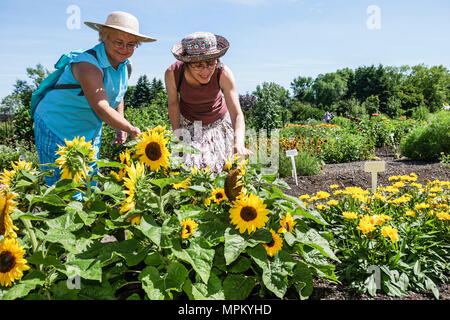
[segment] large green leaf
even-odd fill
[[[82,259],[70,254],[67,259],[67,261],[65,264],[66,270],[65,274],[70,278],[77,276],[79,276],[84,279],[102,281],[102,270],[100,261],[95,259]]]
[[[265,229],[258,229],[253,233],[249,235],[246,233],[241,234],[233,228],[227,228],[225,231],[225,249],[224,254],[227,266],[228,265],[238,258],[241,253],[248,247],[253,247],[262,242],[266,243],[272,241],[272,235],[269,230]]]
[[[116,261],[120,258],[124,259],[128,266],[133,266],[144,260],[147,255],[145,248],[138,249],[138,242],[135,238],[119,242],[113,242],[106,245],[100,252],[98,258],[102,266],[112,263]]]
[[[302,216],[306,218],[311,219],[318,223],[322,225],[328,225],[328,224],[324,219],[319,212],[315,210],[307,211],[301,208],[297,208],[294,213],[293,215],[296,216]]]
[[[126,168],[126,165],[121,163],[104,159],[98,159],[94,161],[97,163],[98,168],[105,167]]]
[[[300,299],[303,300],[307,299],[312,294],[313,290],[313,278],[310,270],[306,264],[301,261],[297,261],[296,265],[293,271],[293,276],[291,281],[297,289]]]
[[[45,275],[39,271],[33,270],[25,276],[20,280],[15,282],[12,287],[10,287],[7,289],[0,289],[0,300],[13,300],[24,297],[37,287],[43,285],[45,281]]]
[[[215,273],[211,273],[207,284],[203,283],[199,277],[195,277],[199,280],[194,283],[191,282],[189,278],[187,278],[184,284],[183,288],[184,292],[188,295],[189,299],[194,300],[224,300],[225,298],[224,292],[223,290],[221,281]]]
[[[188,263],[192,266],[197,273],[205,284],[207,285],[210,274],[212,267],[215,251],[215,250],[210,248],[208,243],[200,237],[197,237],[190,240],[189,247],[185,249],[182,249],[179,240],[175,239],[172,239],[172,251],[175,256],[179,259]]]
[[[139,280],[142,282],[142,286],[150,299],[157,300],[172,299],[172,295],[170,291],[173,290],[180,292],[188,275],[188,271],[180,262],[172,262],[167,268],[167,273],[160,275],[159,271],[153,266],[146,267],[139,276]]]
[[[297,229],[295,229],[296,237],[297,241],[301,243],[312,247],[320,251],[324,255],[334,260],[339,261],[339,260],[329,246],[329,242],[324,238],[314,229],[310,229],[305,232]]]
[[[95,215],[89,214],[83,210],[83,205],[81,202],[75,201],[71,201],[67,206],[65,210],[70,214],[73,215],[78,215],[85,225],[91,225],[95,220]]]
[[[226,299],[231,300],[242,300],[246,299],[251,292],[254,287],[256,282],[254,278],[246,276],[242,274],[230,274],[223,280],[223,286],[224,292]]]
[[[72,212],[68,212],[68,213],[62,215],[57,217],[57,218],[47,220],[46,223],[49,226],[50,230],[54,229],[61,230],[65,230],[71,232],[76,231],[82,228],[85,225],[80,221],[76,222],[77,218],[76,220],[77,215],[73,214]],[[79,206],[74,203],[76,202],[72,202],[72,207],[69,207],[70,210],[76,210],[72,208],[74,207],[78,207]]]
[[[135,227],[139,230],[148,238],[159,247],[161,243],[161,235],[162,229],[151,216],[145,215],[141,217],[140,224]]]
[[[49,204],[55,206],[66,206],[66,202],[58,196],[54,194],[47,194],[49,195],[39,196],[33,196],[30,202],[30,205],[33,205],[37,203],[44,203]]]
[[[207,241],[213,246],[219,244],[219,243],[224,241],[224,237],[225,231],[227,227],[226,225],[218,221],[208,221],[210,222],[201,223],[196,231],[202,237]]]
[[[296,263],[290,255],[283,251],[279,251],[273,258],[269,258],[263,246],[259,245],[246,251],[263,271],[262,277],[264,285],[278,297],[283,298],[288,287],[288,275],[291,275],[294,267]]]

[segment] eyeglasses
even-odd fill
[[[205,64],[199,63],[192,63],[191,62],[190,67],[196,71],[200,71],[204,69],[208,69],[212,70],[216,67],[217,63],[217,60],[213,61],[215,62],[205,62]]]
[[[122,41],[118,40],[114,40],[116,41],[112,41],[112,43],[116,49],[121,49],[126,48],[128,50],[134,50],[137,46],[137,44],[133,42],[132,42],[125,44]]]

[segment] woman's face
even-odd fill
[[[115,68],[121,63],[125,61],[127,58],[131,57],[134,52],[136,45],[136,37],[128,33],[117,30],[111,30],[108,34],[107,38],[104,42],[105,48],[106,53],[111,64]]]
[[[190,63],[188,65],[191,72],[191,75],[201,84],[208,84],[214,72],[217,65],[217,59],[213,59],[211,60],[204,61],[200,62]]]

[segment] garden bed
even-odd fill
[[[330,190],[329,185],[338,184],[340,188],[350,187],[351,186],[360,187],[364,189],[371,188],[371,174],[364,171],[364,165],[365,161],[356,161],[354,162],[325,165],[323,174],[311,176],[298,176],[298,187],[295,183],[295,179],[291,177],[284,179],[290,185],[291,189],[284,192],[290,195],[297,196],[305,194],[311,194],[321,190],[326,191]],[[386,186],[390,184],[388,177],[395,175],[407,175],[414,172],[417,176],[417,182],[423,184],[426,179],[433,180],[438,179],[442,181],[446,181],[450,180],[450,169],[445,168],[438,162],[411,161],[405,158],[399,159],[395,159],[393,155],[381,148],[376,151],[376,156],[385,162],[385,171],[378,173],[378,185]]]
[[[298,187],[292,177],[284,179],[291,186],[291,190],[284,190],[285,193],[296,197],[306,194],[310,195],[319,191],[326,191],[330,192],[330,185],[338,184],[340,188],[344,188],[353,186],[360,187],[364,189],[370,189],[371,185],[371,174],[364,171],[364,161],[357,161],[348,163],[330,164],[325,165],[323,174],[311,176],[298,176]],[[418,183],[426,184],[427,179],[432,181],[436,179],[443,181],[450,181],[450,169],[444,167],[438,162],[430,162],[414,161],[406,159],[396,159],[386,149],[378,149],[375,155],[385,162],[385,171],[378,174],[378,185],[386,186],[390,184],[389,177],[395,175],[409,175],[411,172],[416,174]],[[419,292],[408,291],[409,296],[405,297],[392,297],[379,290],[373,298],[368,294],[363,294],[359,292],[351,291],[345,283],[341,284],[335,284],[316,277],[314,280],[314,290],[312,294],[309,298],[311,300],[433,300],[435,299],[431,291],[417,293]],[[450,284],[447,283],[438,285],[441,300],[450,300]]]

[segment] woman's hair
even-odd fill
[[[110,28],[105,26],[99,26],[99,41],[104,43],[105,41],[108,37],[111,32],[112,31],[117,29]],[[134,36],[136,44],[136,49],[141,43],[141,42],[138,37]],[[116,30],[119,31],[121,30]]]

